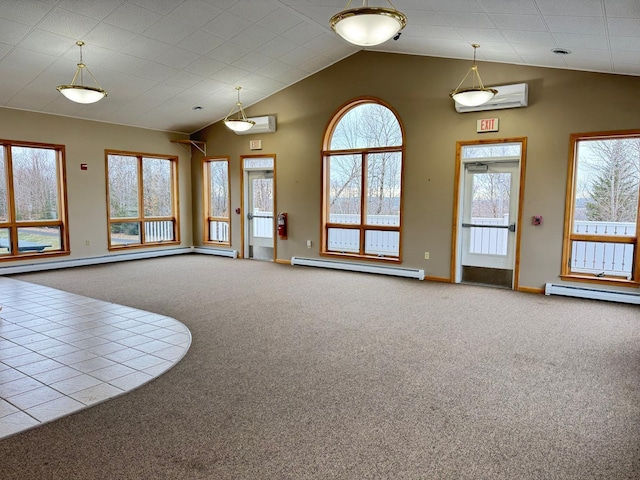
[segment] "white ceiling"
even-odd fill
[[[190,133],[225,117],[236,100],[235,85],[242,85],[241,100],[246,107],[358,51],[329,29],[328,19],[346,6],[346,0],[0,0],[0,106],[170,131]],[[370,50],[466,59],[472,59],[471,43],[479,43],[478,60],[640,76],[640,0],[393,0],[394,6],[407,15],[408,23],[398,41],[392,40]],[[84,40],[83,60],[108,94],[107,98],[93,105],[78,105],[64,98],[54,87],[70,83],[80,55],[75,41]],[[572,55],[560,56],[550,50],[558,47],[570,50]],[[385,0],[370,0],[369,6],[388,6]],[[353,1],[351,7],[363,5],[357,0]]]

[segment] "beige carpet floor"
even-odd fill
[[[20,275],[15,278],[170,316],[186,324],[194,338],[186,357],[165,374],[134,392],[0,442],[0,479],[580,479],[640,479],[640,310],[639,306],[522,293],[465,285],[454,285],[207,256],[196,254]]]

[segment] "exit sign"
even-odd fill
[[[490,132],[497,132],[499,129],[499,118],[490,118],[488,119],[483,119],[477,120],[477,133]]]

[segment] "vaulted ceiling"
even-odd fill
[[[225,117],[236,101],[235,86],[242,86],[241,101],[246,107],[360,50],[344,41],[328,28],[329,17],[346,7],[346,0],[0,0],[0,106],[162,130],[190,133]],[[635,0],[394,0],[393,5],[408,17],[408,24],[397,41],[391,40],[369,50],[464,59],[472,59],[471,43],[479,43],[478,60],[640,76],[640,2]],[[71,82],[79,57],[76,40],[85,41],[82,57],[109,97],[95,104],[81,105],[68,101],[54,87]],[[385,0],[371,1],[369,6],[389,6]],[[551,50],[559,47],[572,53],[560,56]],[[350,7],[363,5],[354,0]]]

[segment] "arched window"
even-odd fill
[[[401,260],[402,169],[404,152],[402,126],[394,111],[378,99],[362,98],[351,102],[339,110],[332,119],[325,134],[323,149],[323,209],[322,254],[387,260],[397,262]]]

